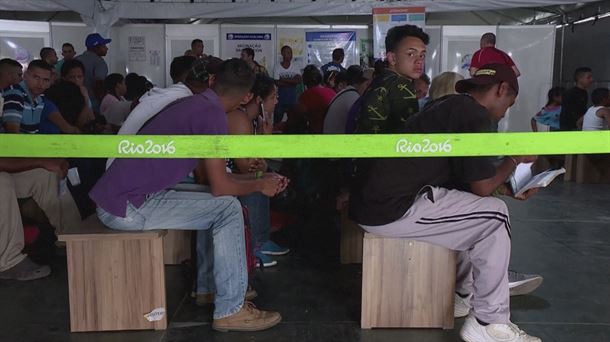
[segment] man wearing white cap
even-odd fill
[[[96,91],[103,90],[103,82],[108,74],[108,67],[105,61],[102,57],[106,56],[108,49],[106,45],[110,43],[112,39],[106,39],[97,33],[91,33],[86,38],[86,43],[87,51],[75,58],[85,66],[84,75],[84,84],[88,91],[90,98],[95,105],[98,101],[96,101]]]

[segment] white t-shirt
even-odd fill
[[[102,100],[100,106],[100,113],[105,117],[107,122],[114,125],[119,126],[124,122],[126,118],[129,114],[131,106],[132,101],[126,101],[122,96],[120,100],[114,96],[110,94],[106,94]]]
[[[587,111],[584,116],[583,122],[583,126],[582,131],[589,131],[608,130],[608,124],[604,117],[600,117],[596,115],[597,111],[606,107],[600,106],[592,106]]]
[[[334,97],[327,111],[324,123],[323,134],[345,134],[346,123],[349,112],[351,108],[360,96],[357,90],[352,86],[348,86]]]
[[[138,104],[129,115],[119,130],[118,135],[136,135],[146,122],[161,111],[168,105],[177,100],[194,94],[188,87],[182,83],[178,83],[165,88],[153,88],[141,97]],[[108,169],[114,160],[114,158],[109,158],[106,164],[106,169]]]
[[[293,60],[290,65],[287,69],[283,67],[281,63],[278,63],[275,68],[274,75],[274,79],[278,80],[285,79],[291,79],[295,77],[297,75],[301,75],[300,68],[295,64]]]

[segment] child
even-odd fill
[[[554,130],[559,130],[560,126],[560,117],[562,101],[562,95],[564,91],[564,87],[555,87],[548,91],[548,101],[545,107],[542,108],[531,120],[532,131],[537,132],[538,130],[537,123],[548,126],[552,132]]]

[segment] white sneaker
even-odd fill
[[[468,295],[467,297],[463,298],[456,293],[455,295],[454,306],[454,317],[457,318],[465,317],[469,314],[472,307],[470,303],[471,297],[472,299],[472,294]]]
[[[524,274],[509,270],[508,272],[509,286],[510,296],[516,296],[529,294],[535,290],[541,285],[543,281],[543,277],[539,275],[535,274]]]
[[[486,326],[480,325],[474,316],[469,315],[460,331],[460,335],[463,341],[470,342],[541,342],[541,338],[530,336],[511,322],[507,324],[490,324]]]

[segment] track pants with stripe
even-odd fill
[[[507,206],[502,200],[492,197],[482,197],[466,192],[429,186],[423,188],[410,208],[403,217],[392,223],[381,226],[361,226],[368,232],[379,236],[406,238],[438,245],[460,252],[458,258],[456,292],[463,294],[473,294],[472,303],[475,317],[484,322],[491,323],[507,323],[510,319],[508,282],[507,273],[509,263],[511,246],[510,237],[510,225]]]

